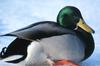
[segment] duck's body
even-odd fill
[[[56,63],[54,64],[58,63],[57,61],[61,60],[65,60],[64,64],[67,60],[70,61],[71,61],[75,63],[78,63],[85,59],[87,59],[92,53],[94,49],[94,42],[92,36],[89,32],[93,31],[87,27],[88,29],[88,30],[83,28],[85,27],[80,28],[76,28],[76,25],[70,25],[74,23],[73,22],[73,20],[71,21],[72,23],[70,24],[65,25],[65,22],[59,22],[65,20],[65,18],[63,18],[59,19],[59,18],[63,16],[60,16],[58,15],[58,23],[49,21],[39,22],[31,25],[25,28],[12,32],[8,34],[5,35],[10,36],[14,36],[18,37],[18,38],[14,40],[10,46],[8,46],[7,51],[3,54],[1,56],[2,59],[6,59],[8,57],[15,55],[22,55],[22,57],[16,60],[7,60],[7,62],[14,63],[22,63],[23,60],[26,66],[37,64],[45,63],[52,63],[50,64]],[[67,9],[66,11],[62,11],[63,13],[67,12]],[[83,21],[81,20],[75,20],[81,22]],[[79,23],[77,25],[78,26],[81,24]],[[63,62],[59,62],[60,64]],[[70,66],[75,66],[73,65],[72,65]],[[16,42],[17,40],[17,44]],[[21,43],[21,47],[20,45]],[[68,10],[69,12],[69,9]],[[20,42],[21,41],[23,42]],[[19,50],[16,50],[17,49]]]

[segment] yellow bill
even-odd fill
[[[95,31],[90,27],[89,27],[81,18],[77,24],[77,26],[78,26],[84,30],[89,33],[95,33]]]

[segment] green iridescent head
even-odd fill
[[[57,17],[57,23],[64,27],[68,28],[69,29],[75,29],[76,27],[80,27],[81,28],[87,32],[91,33],[89,32],[94,32],[93,29],[90,28],[84,21],[80,12],[78,8],[71,6],[67,6],[63,8],[62,8],[59,13]]]

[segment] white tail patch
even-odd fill
[[[3,61],[11,61],[19,59],[23,57],[23,55],[15,55],[8,57],[2,60]]]

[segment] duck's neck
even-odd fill
[[[77,36],[83,41],[85,48],[85,56],[83,60],[84,60],[90,56],[91,56],[92,52],[93,54],[94,48],[94,41],[93,36],[89,33],[80,28],[76,31]]]

